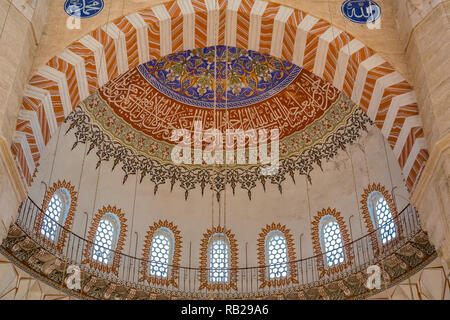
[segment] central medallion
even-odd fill
[[[165,95],[181,103],[193,106],[218,109],[244,107],[263,101],[275,95],[284,89],[296,79],[302,69],[293,64],[269,55],[239,48],[223,46],[213,46],[200,49],[189,50],[171,54],[162,58],[153,60],[138,66],[138,70],[152,86]]]
[[[203,191],[208,186],[219,195],[227,183],[234,189],[239,186],[246,190],[251,198],[251,192],[259,180],[265,189],[267,181],[280,186],[289,174],[293,179],[296,172],[311,179],[310,174],[314,165],[333,158],[339,150],[357,139],[361,129],[366,129],[368,118],[364,116],[364,112],[343,93],[329,83],[310,72],[278,58],[248,50],[219,46],[179,52],[157,59],[132,69],[114,79],[89,96],[67,119],[71,122],[69,130],[77,127],[75,147],[78,143],[89,143],[89,152],[97,146],[98,165],[103,161],[113,160],[113,169],[120,163],[125,173],[124,182],[130,175],[139,174],[141,180],[148,175],[155,184],[155,193],[159,186],[169,181],[172,187],[178,182],[185,191],[185,198],[191,190],[199,186]],[[279,133],[279,173],[270,177],[260,174],[263,165],[250,163],[246,150],[244,163],[184,164],[175,163],[172,154],[179,141],[172,139],[174,130],[180,130],[194,138],[200,125],[201,137],[208,129],[216,129],[226,138],[229,130],[242,132],[277,129]],[[207,151],[203,142],[201,148]]]

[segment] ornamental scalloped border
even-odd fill
[[[346,150],[346,146],[356,141],[360,136],[362,130],[367,131],[367,124],[373,125],[373,123],[360,107],[356,107],[354,111],[338,129],[299,154],[280,160],[280,164],[278,174],[271,176],[264,176],[260,174],[260,166],[256,165],[245,168],[224,168],[215,170],[210,168],[189,168],[182,165],[178,166],[171,163],[163,163],[151,158],[135,153],[132,149],[113,139],[96,124],[92,123],[90,116],[83,110],[81,106],[77,106],[70,115],[64,121],[71,124],[65,133],[66,135],[75,128],[75,136],[76,140],[73,145],[72,150],[80,144],[89,144],[87,155],[95,148],[98,159],[96,169],[104,161],[113,160],[113,171],[120,162],[124,173],[123,183],[125,183],[130,175],[140,174],[140,183],[148,174],[154,185],[154,194],[156,194],[160,185],[170,181],[172,191],[174,186],[178,181],[181,188],[185,190],[185,200],[187,200],[190,191],[199,187],[203,196],[206,185],[215,192],[218,202],[220,198],[220,193],[225,189],[225,185],[229,183],[235,195],[235,190],[238,185],[248,193],[249,200],[252,200],[252,191],[260,181],[265,192],[267,182],[278,186],[278,190],[282,194],[282,184],[289,174],[295,184],[295,174],[305,175],[310,183],[312,183],[310,174],[315,165],[322,166],[322,161],[328,161],[337,155],[340,150]]]
[[[91,268],[108,273],[112,273],[118,275],[121,257],[121,253],[125,242],[125,238],[127,230],[127,227],[125,215],[122,211],[115,206],[108,205],[101,208],[94,217],[92,222],[88,233],[86,246],[84,252],[84,259],[81,264],[89,264]],[[111,213],[117,216],[120,222],[120,230],[118,240],[116,246],[112,251],[114,255],[113,259],[111,264],[106,265],[92,260],[92,248],[94,241],[95,235],[99,224],[102,218],[106,213]]]
[[[179,278],[179,265],[181,257],[182,237],[178,228],[174,223],[167,220],[160,220],[152,225],[154,226],[150,226],[148,231],[147,231],[142,252],[141,273],[141,277],[138,281],[147,281],[149,284],[171,286],[178,288],[178,284],[176,280]],[[150,261],[150,255],[152,242],[155,232],[162,228],[168,228],[172,233],[174,237],[174,244],[172,260],[171,266],[169,267],[171,271],[170,274],[170,278],[161,278],[150,276],[148,273],[148,261]]]
[[[344,270],[351,265],[354,259],[351,249],[350,245],[351,241],[344,219],[339,211],[330,208],[326,209],[324,208],[314,217],[311,223],[312,228],[311,231],[311,236],[313,244],[313,249],[318,261],[317,268],[320,273],[319,278],[323,278],[326,274],[329,276],[340,272]],[[320,240],[319,230],[320,220],[325,216],[331,216],[335,218],[339,226],[342,235],[345,251],[345,262],[331,267],[326,267],[323,259],[324,254],[321,247]]]
[[[58,190],[64,188],[69,192],[71,199],[69,210],[67,212],[66,218],[64,222],[64,228],[61,232],[57,241],[52,241],[45,237],[40,234],[40,230],[45,216],[44,212],[40,211],[37,220],[35,224],[35,234],[44,242],[55,249],[60,253],[62,253],[68,234],[68,230],[70,230],[73,222],[76,209],[77,205],[77,193],[74,186],[68,181],[65,180],[61,181],[59,180],[53,184],[53,185],[46,193],[41,208],[47,208],[49,204],[54,193]]]
[[[398,237],[390,241],[389,243],[393,243],[402,239],[402,225],[398,218],[398,211],[390,193],[385,186],[378,183],[374,183],[369,185],[363,192],[362,197],[361,195],[362,214],[366,227],[367,231],[371,234],[371,241],[374,251],[378,253],[378,252],[383,251],[383,244],[380,248],[378,234],[375,230],[370,212],[367,203],[368,198],[372,192],[376,191],[380,192],[387,202],[392,215],[396,226],[398,229]]]
[[[207,230],[203,235],[200,245],[200,256],[199,260],[200,278],[200,285],[198,290],[206,289],[209,291],[223,291],[238,290],[237,286],[238,266],[238,250],[237,241],[231,230],[221,226],[217,226]],[[208,258],[209,240],[216,234],[223,234],[228,238],[230,253],[230,279],[228,283],[212,283],[208,281]]]
[[[271,287],[275,287],[293,284],[298,284],[297,264],[292,262],[296,261],[296,257],[293,237],[289,229],[284,225],[272,223],[271,225],[267,225],[263,228],[261,233],[259,235],[257,242],[257,254],[258,264],[261,266],[266,266],[266,246],[265,244],[267,235],[273,231],[278,231],[282,233],[286,240],[288,255],[289,272],[289,276],[284,278],[276,279],[271,280],[267,278],[267,268],[259,268],[259,279],[261,283],[260,288]]]
[[[136,129],[115,113],[111,108],[104,98],[97,93],[95,93],[90,96],[80,105],[89,117],[92,123],[97,125],[113,138],[112,140],[118,141],[126,147],[131,148],[136,154],[151,158],[163,163],[173,163],[170,154],[176,143],[160,140],[147,133],[142,132]],[[339,96],[320,117],[316,118],[313,122],[308,124],[303,128],[291,133],[280,140],[280,150],[282,154],[279,159],[285,159],[301,153],[306,149],[323,140],[345,124],[349,117],[356,111],[357,105],[351,102],[344,94],[340,94]],[[239,165],[233,164],[224,166],[230,168],[239,167],[243,169],[251,165]],[[191,164],[186,166],[190,168],[196,167],[205,168],[201,165]],[[207,168],[216,167],[215,165],[206,165]],[[128,139],[129,135],[133,137],[131,140]]]

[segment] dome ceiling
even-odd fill
[[[314,79],[315,87],[327,83],[346,95],[354,103],[376,124],[391,147],[403,173],[409,189],[413,187],[428,157],[416,99],[413,89],[401,75],[385,60],[353,36],[323,20],[301,11],[274,3],[249,0],[209,2],[201,1],[184,3],[173,1],[149,8],[109,21],[71,44],[62,52],[51,59],[32,76],[26,88],[16,127],[12,150],[26,184],[30,186],[40,165],[41,156],[50,140],[57,132],[58,127],[81,102],[96,93],[98,89],[127,77],[133,72],[144,78],[137,68],[152,70],[149,61],[161,61],[170,54],[196,48],[195,57],[213,45],[238,47],[271,55],[303,68],[298,77],[289,86],[284,87],[293,71],[274,81],[266,77],[259,88],[245,76],[238,77],[247,92],[239,92],[236,83],[224,84],[215,77],[212,88],[202,73],[188,80],[198,87],[180,91],[182,87],[177,88],[175,77],[190,74],[184,70],[161,72],[150,88],[177,102],[183,101],[183,110],[188,110],[188,106],[197,108],[184,116],[178,116],[177,121],[191,121],[192,112],[200,114],[205,125],[210,116],[205,105],[211,98],[208,92],[221,88],[223,95],[215,98],[216,109],[221,110],[220,103],[235,104],[234,108],[227,106],[227,125],[232,125],[231,110],[236,110],[236,119],[248,126],[259,126],[278,121],[285,137],[303,132],[318,119],[323,119],[326,113],[317,119],[315,114],[300,125],[310,124],[300,130],[287,114],[275,110],[273,119],[262,104],[270,100],[265,95],[281,97],[299,77]],[[120,146],[129,148],[118,156],[118,150],[103,152],[99,160],[107,159],[114,151],[114,162],[130,162],[137,150],[149,150],[147,141],[141,139],[144,148],[133,149],[134,142],[126,143],[123,137]],[[160,128],[145,133],[149,138],[153,134],[159,134],[156,141],[165,145],[165,149],[156,148],[161,153],[171,149],[171,145],[164,137],[168,133]],[[314,150],[299,171],[306,175],[312,169],[308,163],[317,163],[322,159],[321,152]],[[286,156],[300,150],[297,140],[288,152],[281,150]],[[334,138],[334,145],[345,145],[344,138]],[[135,163],[126,165],[126,174],[134,171]],[[191,103],[195,94],[203,96],[195,103]],[[148,170],[141,166],[137,169],[145,176]],[[157,112],[173,111],[162,107]],[[127,124],[125,115],[121,115],[123,124]],[[199,56],[193,61],[206,61]],[[165,159],[162,154],[154,159]],[[230,98],[225,92],[231,89]],[[166,80],[174,82],[169,87]],[[312,142],[318,139],[307,137]],[[322,144],[328,144],[323,137]],[[137,134],[145,134],[139,129]]]
[[[138,70],[152,86],[167,96],[183,104],[201,107],[219,109],[242,107],[264,101],[281,91],[294,81],[302,69],[290,63],[266,54],[234,47],[218,46],[213,46],[200,49],[190,50],[172,54],[160,59],[155,59],[145,64],[138,66]]]
[[[110,82],[87,98],[67,119],[76,130],[77,142],[90,143],[90,150],[95,149],[100,162],[114,160],[114,167],[120,163],[125,173],[124,183],[130,174],[140,174],[142,179],[148,174],[157,187],[169,180],[172,186],[179,183],[186,192],[186,198],[190,190],[199,187],[203,190],[208,184],[219,194],[227,183],[234,189],[238,186],[246,190],[251,198],[251,191],[259,181],[264,187],[267,181],[278,185],[281,192],[281,185],[288,175],[294,179],[295,173],[309,176],[313,166],[331,158],[348,143],[353,142],[359,135],[360,129],[365,129],[369,119],[351,100],[333,86],[311,73],[279,58],[249,50],[220,46],[185,51],[149,61],[129,71]],[[197,120],[201,122],[204,131],[215,127],[225,134],[228,129],[246,130],[279,129],[280,169],[275,176],[263,176],[260,172],[260,165],[242,164],[228,165],[208,164],[198,165],[175,165],[171,158],[172,149],[178,142],[170,140],[174,129],[187,129],[193,136]]]

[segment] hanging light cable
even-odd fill
[[[225,93],[225,135],[225,150],[221,150],[226,154],[223,155],[224,163],[225,180],[224,189],[224,200],[223,198],[224,206],[224,228],[226,228],[227,202],[227,188],[226,190],[228,180],[227,161],[226,153],[227,147],[227,138],[226,133],[229,128],[229,124],[228,101],[228,71],[229,53],[229,49],[227,45],[225,45],[225,89],[224,87]],[[233,150],[233,158],[235,153]],[[233,143],[233,148],[234,150],[234,141]]]

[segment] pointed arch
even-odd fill
[[[382,132],[391,147],[404,175],[409,191],[413,188],[429,156],[427,149],[416,97],[411,85],[384,59],[351,35],[323,20],[300,10],[269,2],[262,5],[260,1],[252,0],[233,1],[229,0],[219,1],[219,6],[211,5],[205,0],[200,0],[184,7],[179,1],[169,2],[122,17],[96,29],[70,45],[62,52],[53,58],[35,74],[27,85],[16,128],[16,133],[12,148],[26,183],[30,185],[44,147],[55,133],[57,128],[77,105],[105,83],[142,63],[178,51],[215,45],[235,46],[267,53],[296,64],[322,78],[343,92],[366,112]]]

